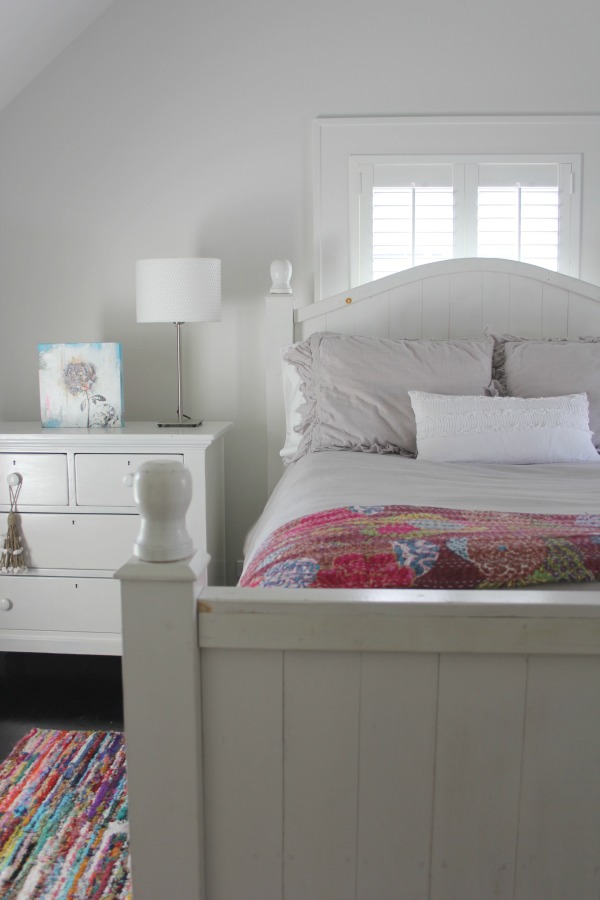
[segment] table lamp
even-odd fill
[[[221,308],[221,260],[205,258],[165,258],[138,260],[136,266],[136,313],[138,322],[173,322],[176,328],[178,395],[176,422],[159,423],[159,427],[197,427],[201,422],[191,422],[183,412],[182,381],[181,325],[185,323],[219,321]]]

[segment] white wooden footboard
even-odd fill
[[[597,898],[600,886],[600,620],[596,606],[580,606],[576,596],[554,605],[550,597],[512,597],[508,608],[498,595],[476,605],[438,596],[325,593],[292,598],[282,592],[269,599],[210,590],[204,593],[199,620],[202,683],[207,897],[306,900],[432,898],[464,900]]]
[[[484,602],[467,603],[468,594],[447,592],[264,592],[206,588],[195,605],[197,565],[134,563],[123,570],[126,728],[130,789],[134,900],[206,898],[210,900],[373,900],[425,898],[444,900],[597,900],[600,886],[600,613],[595,594],[486,592]]]
[[[140,530],[133,559],[117,573],[122,582],[125,720],[134,900],[512,900],[598,900],[600,885],[600,602],[597,592],[510,592],[250,590],[205,587],[206,556],[179,559],[190,547],[183,521],[190,484],[170,462],[146,463],[135,475],[134,492],[140,494]]]

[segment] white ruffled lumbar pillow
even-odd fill
[[[600,456],[593,445],[589,422],[588,396],[584,393],[555,397],[529,398],[511,397],[455,396],[409,391],[410,398],[416,421],[418,459],[442,462],[475,462],[521,464],[592,461],[600,463]]]

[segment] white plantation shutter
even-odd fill
[[[550,161],[545,157],[486,157],[482,160],[465,156],[452,158],[412,157],[386,157],[360,158],[355,165],[355,182],[358,187],[357,201],[351,206],[360,223],[354,228],[352,283],[362,283],[417,265],[437,260],[470,255],[515,259],[569,274],[576,243],[571,232],[574,171],[579,164],[579,157],[557,157]]]
[[[372,275],[374,279],[417,265],[451,257],[453,253],[453,187],[418,187],[413,185],[409,187],[373,188],[373,252]]]
[[[363,280],[375,279],[420,264],[453,256],[454,223],[453,166],[447,163],[412,161],[410,163],[392,164],[381,163],[373,165],[361,166],[360,175],[363,193],[366,200],[361,209],[361,269],[367,277]]]
[[[484,165],[478,165],[477,255],[482,256],[515,259],[557,270],[558,261],[560,209],[559,198],[559,165],[534,165]]]
[[[558,262],[559,214],[558,188],[531,188],[517,186],[494,188],[478,188],[478,256],[515,259],[546,267],[556,271]]]

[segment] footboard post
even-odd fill
[[[196,621],[198,592],[206,583],[207,554],[192,554],[184,518],[191,494],[189,473],[180,465],[172,473],[166,469],[174,463],[146,462],[134,477],[134,492],[142,514],[140,533],[134,548],[135,556],[115,574],[121,582],[123,639],[123,685],[133,899],[138,900],[205,900],[200,689],[200,667]],[[188,483],[172,485],[184,473]],[[170,512],[180,504],[168,522]],[[144,502],[148,508],[144,519]]]

